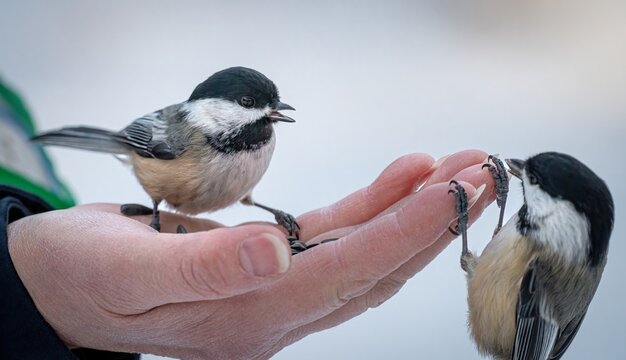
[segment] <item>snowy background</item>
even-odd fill
[[[459,0],[405,1],[319,1],[297,4],[293,2],[137,1],[4,1],[0,13],[0,75],[24,95],[42,130],[78,123],[120,129],[136,117],[187,98],[194,86],[216,71],[238,64],[254,68],[276,81],[284,101],[296,107],[295,124],[281,124],[277,129],[278,143],[271,167],[255,192],[256,199],[296,214],[330,203],[369,183],[392,160],[409,152],[427,152],[437,157],[471,147],[510,157],[523,157],[546,150],[568,152],[586,163],[608,182],[616,203],[616,224],[604,277],[581,330],[564,359],[626,359],[626,282],[624,206],[626,199],[624,156],[626,152],[626,1]],[[278,353],[273,359],[479,359],[466,330],[465,280],[458,263],[460,243],[456,241],[387,303],[335,328],[310,336]],[[149,200],[126,167],[110,156],[55,148],[50,152],[59,171],[81,202],[138,202],[148,204]],[[489,239],[497,216],[495,204],[470,231],[471,249],[480,250]],[[210,216],[227,224],[271,218],[259,210],[237,206]],[[518,210],[522,197],[515,183],[508,214]]]

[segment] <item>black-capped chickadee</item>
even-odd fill
[[[126,156],[140,183],[153,200],[152,209],[136,204],[122,205],[122,212],[127,215],[153,213],[151,227],[160,230],[158,206],[164,200],[180,213],[193,214],[218,210],[240,201],[244,204],[258,206],[273,213],[278,223],[286,227],[292,239],[297,239],[299,228],[292,215],[254,202],[251,197],[251,192],[267,169],[275,147],[274,123],[296,121],[278,111],[296,109],[280,101],[277,85],[258,71],[243,67],[232,67],[216,73],[197,86],[187,101],[172,105],[139,118],[119,132],[83,126],[62,128],[37,135],[32,140],[45,145],[56,145]]]
[[[607,260],[607,252],[614,219],[614,207],[612,197],[606,184],[589,168],[571,156],[554,152],[545,152],[525,160],[507,159],[511,174],[521,179],[524,197],[524,205],[495,235],[479,257],[475,256],[467,250],[467,197],[462,187],[455,183],[452,192],[456,195],[459,215],[457,229],[463,236],[463,251],[460,264],[467,274],[470,330],[480,352],[492,355],[495,359],[532,360],[560,359],[576,335],[597,288]],[[487,165],[496,177],[496,190],[508,181],[504,166],[497,158],[493,158],[494,165]]]

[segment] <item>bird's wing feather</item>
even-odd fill
[[[568,323],[559,335],[554,346],[554,348],[549,359],[552,360],[559,360],[563,355],[569,346],[576,335],[578,331],[586,313],[585,312],[578,318]]]
[[[539,269],[540,264],[536,259],[530,265],[522,280],[518,300],[516,322],[516,334],[512,360],[545,360],[549,359],[551,353],[559,333],[559,326],[555,319],[551,318],[549,306],[546,301],[545,294]]]
[[[145,157],[151,157],[163,160],[170,160],[175,158],[183,152],[177,151],[168,143],[167,129],[169,125],[169,117],[174,110],[167,108],[144,116],[135,120],[128,126],[120,132],[120,137],[118,140],[129,146],[138,154]]]

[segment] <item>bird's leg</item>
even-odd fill
[[[296,221],[294,216],[280,210],[272,208],[256,202],[249,196],[247,196],[240,201],[244,204],[247,205],[255,206],[265,210],[273,214],[277,223],[285,228],[288,232],[288,239],[290,243],[299,242],[299,235],[300,227]]]
[[[265,210],[273,214],[278,224],[284,227],[288,232],[287,240],[289,241],[292,255],[298,254],[318,245],[337,240],[337,238],[326,239],[314,244],[309,245],[299,240],[299,235],[300,227],[293,216],[285,212],[267,206],[254,201],[250,195],[248,195],[240,201],[246,205],[255,206]]]
[[[462,236],[462,253],[460,262],[462,268],[466,273],[471,274],[473,270],[475,262],[474,256],[468,249],[467,230],[469,217],[468,214],[468,200],[466,191],[457,181],[453,180],[449,183],[455,187],[447,192],[454,195],[456,200],[456,212],[458,216],[457,224],[454,229],[451,226],[449,229],[453,234]]]
[[[295,255],[305,251],[310,248],[306,243],[299,241],[301,240],[292,239],[288,238],[289,242],[290,242],[291,252],[292,255]]]
[[[153,200],[152,219],[150,225],[155,230],[160,232],[160,213],[158,209],[159,204],[160,200]]]
[[[483,165],[482,168],[487,168],[490,172],[495,182],[496,200],[497,205],[500,209],[500,212],[497,226],[494,232],[494,236],[499,232],[503,225],[504,215],[509,188],[509,180],[507,171],[502,161],[494,155],[489,155],[488,161],[492,161],[493,165],[488,163]]]
[[[123,215],[128,216],[139,216],[152,215],[152,218],[150,226],[156,230],[160,232],[160,213],[158,210],[158,206],[161,201],[153,200],[153,209],[140,204],[124,204],[120,206],[120,211]],[[183,234],[187,233],[186,228],[181,224],[176,228],[176,233]]]

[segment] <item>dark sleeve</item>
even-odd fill
[[[36,196],[8,186],[0,185],[0,358],[5,360],[14,359],[40,359],[63,360],[67,359],[114,360],[140,359],[138,354],[126,354],[87,349],[76,349],[72,351],[63,343],[38,311],[21,281],[14,267],[8,251],[7,230],[8,224],[21,218],[38,213],[53,210],[50,206]]]

